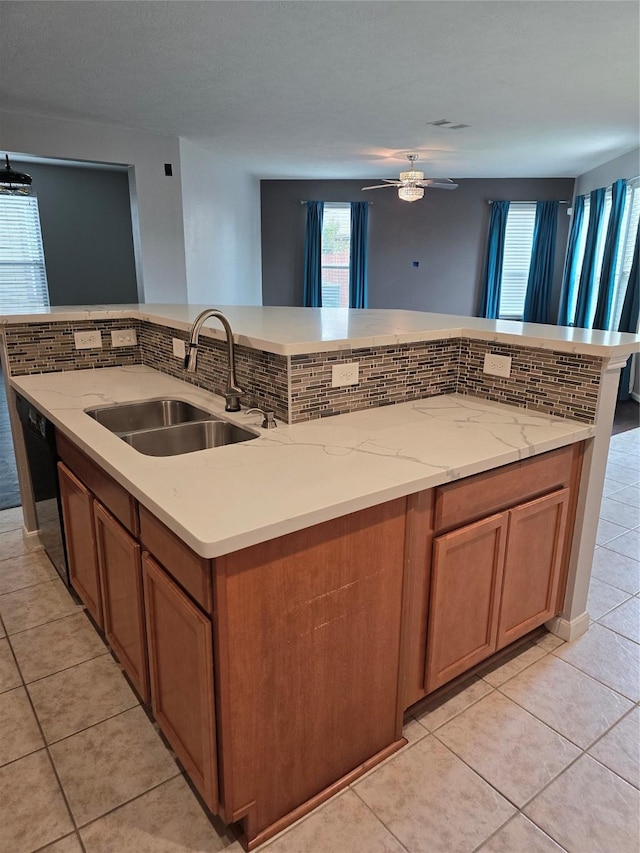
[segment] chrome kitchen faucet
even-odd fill
[[[224,328],[226,337],[228,362],[227,383],[224,395],[226,400],[225,411],[234,412],[241,411],[240,398],[244,391],[238,386],[235,369],[235,350],[232,329],[226,317],[218,309],[206,309],[197,316],[191,327],[184,365],[187,372],[194,373],[196,369],[197,355],[200,330],[205,321],[212,317],[216,317],[221,323]]]

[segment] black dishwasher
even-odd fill
[[[61,517],[61,508],[57,472],[57,463],[58,459],[55,442],[55,430],[52,424],[20,394],[16,394],[16,404],[23,431],[30,477],[34,499],[40,541],[66,586],[70,585]]]

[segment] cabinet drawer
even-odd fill
[[[212,613],[212,585],[210,561],[195,554],[171,531],[145,508],[140,505],[140,538],[145,548],[150,551],[169,573],[207,613]]]
[[[436,488],[434,523],[434,530],[439,531],[459,526],[519,504],[553,490],[570,485],[574,457],[580,445],[571,445],[533,458],[517,462],[496,470],[476,475],[466,479]]]
[[[67,466],[122,524],[134,536],[138,536],[138,522],[136,501],[131,495],[62,434],[58,432],[56,436],[56,444],[59,457]]]

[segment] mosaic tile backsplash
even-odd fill
[[[293,423],[447,393],[458,392],[589,423],[595,419],[602,358],[505,344],[456,338],[428,342],[307,354],[287,357],[240,346],[236,347],[237,375],[240,386],[247,391],[242,404],[271,407],[280,421]],[[13,375],[135,364],[144,364],[222,395],[226,382],[226,348],[223,342],[201,336],[197,372],[189,375],[172,353],[172,337],[187,339],[187,332],[144,321],[104,320],[7,325],[5,332],[10,371]],[[357,360],[359,367],[359,385],[331,388],[332,365]],[[511,377],[503,378],[483,373],[484,354],[488,352],[512,356]],[[97,329],[102,333],[103,349],[74,350],[73,331]],[[137,347],[111,348],[110,331],[123,328],[136,328],[138,343]]]

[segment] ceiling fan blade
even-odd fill
[[[391,188],[392,184],[383,184],[379,185],[369,186],[361,188],[363,190],[371,190],[381,188]]]
[[[444,179],[436,180],[438,179],[431,179],[419,182],[417,182],[427,188],[436,188],[452,190],[456,189],[459,185],[452,181]]]
[[[402,185],[405,182],[395,179],[380,179],[382,180],[388,184],[398,186]]]

